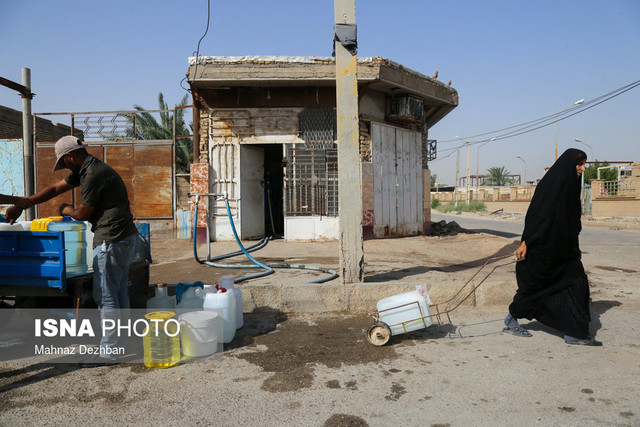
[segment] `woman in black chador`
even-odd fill
[[[506,318],[504,331],[518,336],[531,337],[530,333],[518,324],[517,318],[535,319],[546,325],[563,332],[565,343],[598,346],[603,344],[590,337],[588,326],[590,321],[588,281],[581,260],[578,237],[581,230],[580,177],[584,171],[587,157],[583,151],[576,149],[568,149],[557,160],[538,184],[526,215],[521,244],[515,254],[519,261],[516,265],[516,273],[518,288]]]

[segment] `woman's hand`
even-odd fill
[[[521,260],[524,259],[527,251],[527,249],[525,241],[522,241],[520,245],[515,252],[515,253],[517,260]]]

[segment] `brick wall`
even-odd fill
[[[0,138],[7,139],[22,139],[23,135],[22,112],[4,106],[0,106]],[[69,126],[57,123],[54,123],[49,120],[36,116],[36,126],[35,133],[37,142],[54,142],[63,136],[72,134]],[[77,131],[73,133],[78,137],[82,137],[82,131]]]

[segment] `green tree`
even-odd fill
[[[436,187],[437,179],[437,174],[433,174],[432,176],[431,174],[431,188],[435,188]]]
[[[135,138],[139,140],[173,139],[174,132],[173,127],[174,114],[167,111],[159,113],[160,122],[158,122],[154,116],[139,105],[135,104],[134,107],[138,112],[135,119]],[[180,138],[176,140],[176,173],[189,173],[193,155],[193,142],[191,138]],[[179,108],[175,109],[176,127],[176,136],[191,134],[193,126],[191,122],[187,127],[184,117],[185,109]],[[159,110],[170,110],[164,99],[162,92],[160,92],[158,98]],[[128,129],[126,133],[128,137],[133,137],[133,115],[127,114],[124,115],[132,127]],[[180,103],[175,106],[176,108],[188,105],[188,94],[185,94]]]
[[[513,184],[513,180],[508,178],[510,173],[505,166],[496,167],[492,167],[487,170],[487,177],[485,180],[485,184],[487,185],[502,186],[506,185]]]
[[[586,169],[584,175],[584,181],[586,185],[589,185],[593,179],[597,179],[597,168],[610,165],[607,163],[599,163],[597,161],[593,164],[589,165]],[[602,169],[600,175],[600,179],[607,181],[613,181],[618,179],[618,173],[617,169]]]

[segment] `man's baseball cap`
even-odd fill
[[[55,147],[56,161],[53,171],[59,170],[64,168],[60,161],[64,155],[81,148],[87,148],[82,143],[79,138],[69,135],[61,138],[55,143]]]

